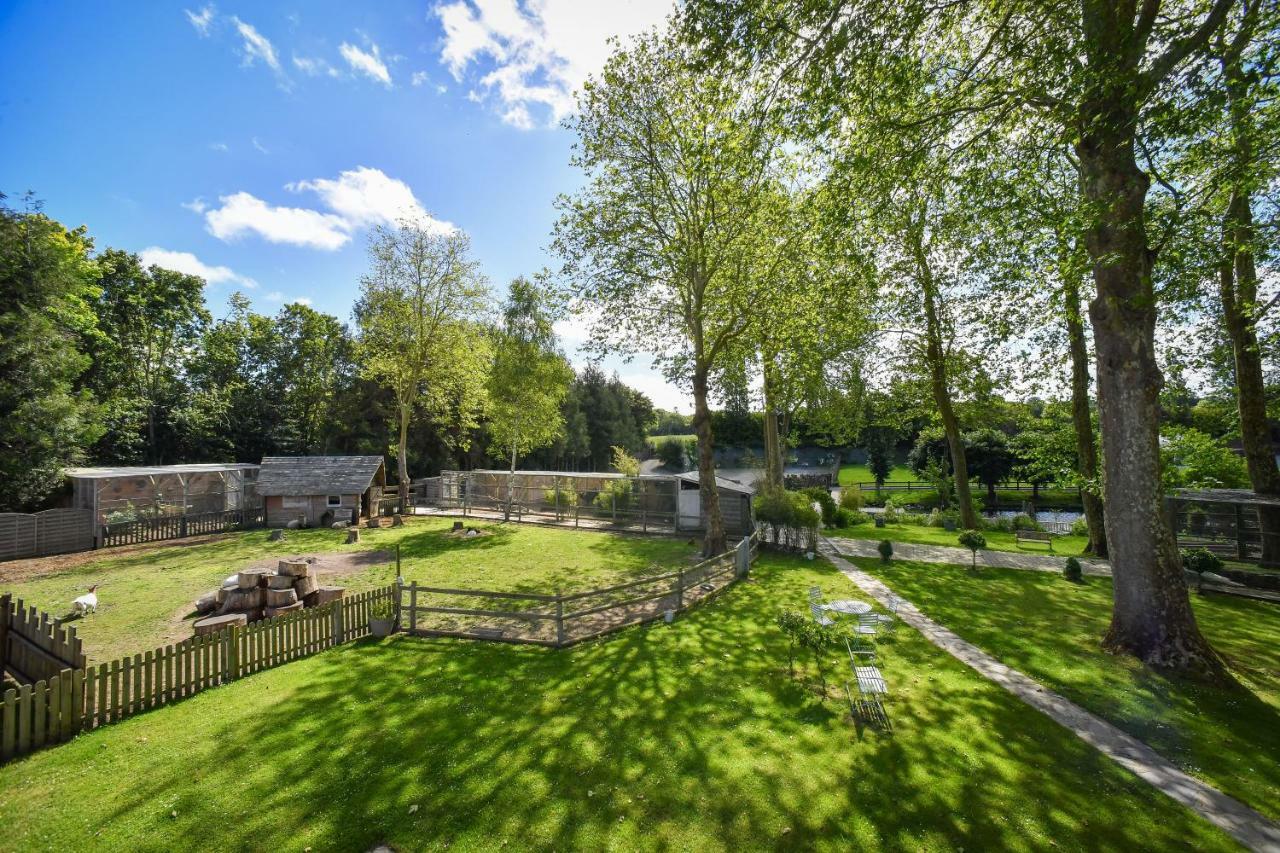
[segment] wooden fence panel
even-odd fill
[[[20,599],[14,602],[8,594],[0,596],[0,668],[7,670],[18,682],[33,683],[40,680],[47,680],[65,669],[84,668],[85,656],[74,627],[62,625],[48,614],[28,606]]]
[[[263,509],[252,508],[140,519],[101,525],[101,543],[103,547],[119,545],[137,544],[262,526],[264,522]]]
[[[93,548],[94,525],[92,513],[89,509],[59,508],[30,514],[20,513],[0,513],[0,561],[88,550]]]

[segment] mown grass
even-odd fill
[[[849,527],[835,528],[825,531],[826,535],[853,539],[888,540],[892,542],[961,547],[958,542],[959,531],[947,531],[943,528],[912,524],[888,524],[882,528],[876,528],[871,521]],[[1017,542],[1015,533],[1010,532],[983,530],[989,550],[1061,557],[1081,555],[1087,545],[1087,537],[1071,535],[1053,536],[1053,553],[1049,552],[1047,545],[1040,542]]]
[[[860,482],[873,483],[876,479],[865,464],[842,464],[839,469],[838,476],[838,483],[842,486],[855,484]],[[886,482],[906,482],[919,479],[907,466],[894,465]]]
[[[227,575],[264,558],[316,553],[393,551],[400,544],[404,576],[419,583],[507,591],[571,591],[606,585],[694,560],[698,549],[681,539],[619,535],[537,526],[467,520],[468,525],[482,529],[487,535],[465,538],[449,535],[452,518],[413,518],[403,527],[361,531],[361,543],[345,546],[346,532],[327,529],[288,531],[284,542],[270,542],[266,530],[249,531],[198,544],[170,543],[151,549],[113,557],[108,550],[101,559],[23,581],[5,580],[5,566],[0,563],[0,589],[57,617],[70,612],[72,600],[93,584],[100,584],[98,612],[73,621],[91,662],[149,650],[191,635],[192,604],[199,595],[215,588]],[[395,578],[394,559],[372,560],[357,572],[328,579],[355,592],[388,584]]]
[[[876,574],[930,617],[1014,667],[1128,731],[1186,770],[1273,818],[1280,819],[1280,629],[1280,609],[1271,604],[1221,596],[1191,596],[1201,629],[1229,664],[1242,689],[1224,690],[1163,675],[1128,659],[1103,652],[1099,642],[1110,620],[1112,591],[1110,579],[1089,577],[1084,584],[1073,584],[1056,575],[985,567],[976,574],[959,567],[896,560],[887,567],[874,560],[857,560],[861,567]]]
[[[274,849],[365,850],[383,842],[397,849],[853,850],[1233,849],[1225,835],[905,628],[883,646],[882,665],[895,695],[889,707],[892,733],[854,723],[842,698],[819,696],[813,663],[805,661],[795,680],[788,676],[786,647],[772,619],[778,605],[803,606],[806,587],[818,583],[830,597],[854,595],[854,587],[829,564],[765,555],[753,577],[669,625],[655,624],[564,651],[403,637],[350,645],[224,686],[0,768],[0,819],[5,847],[92,850]],[[833,652],[828,672],[843,665]]]

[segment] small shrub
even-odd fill
[[[839,503],[841,508],[847,509],[853,511],[860,511],[864,505],[864,500],[862,492],[860,488],[853,486],[842,489]]]
[[[550,506],[564,508],[571,508],[577,505],[578,497],[577,493],[571,489],[552,488],[543,491],[543,501]]]
[[[1063,574],[1066,579],[1074,583],[1080,583],[1083,579],[1083,573],[1081,565],[1078,559],[1074,557],[1068,557],[1063,570]]]
[[[882,540],[877,547],[877,549],[884,563],[889,563],[893,555],[893,548],[892,543],[888,540]]]
[[[1014,530],[1033,531],[1038,531],[1043,530],[1042,526],[1034,519],[1029,515],[1025,513],[1019,513],[1012,518],[1012,526]]]
[[[394,602],[386,597],[373,603],[369,609],[369,618],[375,620],[394,620],[397,614]]]
[[[1072,523],[1071,530],[1072,535],[1077,536],[1086,537],[1089,535],[1089,531],[1086,517],[1081,516]]]
[[[685,468],[685,446],[683,442],[674,438],[668,438],[659,442],[656,448],[656,454],[664,467],[682,472]]]
[[[1181,553],[1183,567],[1187,570],[1202,576],[1205,572],[1218,572],[1223,566],[1223,560],[1212,552],[1203,548],[1197,549],[1184,549]]]
[[[800,490],[800,494],[807,496],[814,502],[818,503],[821,509],[821,521],[826,526],[836,526],[836,514],[838,507],[828,490],[818,485]]]
[[[1004,516],[980,519],[984,530],[1003,532],[1010,532],[1013,530],[1012,519]]]
[[[976,571],[976,555],[979,550],[985,548],[987,543],[983,534],[979,531],[970,529],[962,532],[958,538],[959,544],[971,550],[972,556],[972,568]]]
[[[775,618],[776,624],[788,640],[788,648],[789,670],[790,676],[794,679],[795,671],[794,662],[795,650],[804,627],[805,623],[811,621],[806,615],[798,611],[780,610]]]
[[[899,512],[892,502],[886,502],[883,515],[885,519],[886,524],[895,524],[899,523]]]
[[[847,528],[867,523],[872,520],[870,516],[859,511],[855,511],[844,507],[839,507],[836,512],[836,526],[840,528]]]
[[[958,525],[960,521],[960,513],[956,510],[947,510],[933,509],[928,516],[927,524],[931,527],[944,528],[949,521],[953,527]]]

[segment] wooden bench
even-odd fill
[[[1052,534],[1044,531],[1036,530],[1024,530],[1020,529],[1015,531],[1015,543],[1019,544],[1025,541],[1036,542],[1043,542],[1047,544],[1049,553],[1053,553],[1053,543]]]

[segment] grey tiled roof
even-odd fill
[[[258,483],[258,494],[266,496],[284,495],[291,496],[362,493],[372,485],[383,465],[383,456],[307,456],[303,457],[263,457]]]

